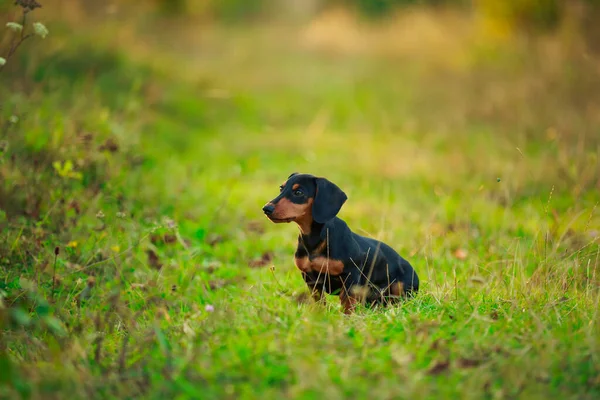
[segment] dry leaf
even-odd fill
[[[156,269],[161,269],[163,265],[160,261],[160,260],[157,254],[152,250],[150,249],[146,251],[148,257],[148,261],[150,266]]]
[[[157,244],[161,243],[170,244],[174,243],[178,240],[175,234],[165,234],[163,235],[153,234],[150,239],[152,243],[156,245]]]
[[[129,286],[133,289],[140,289],[145,290],[146,285],[142,283],[133,283]]]
[[[214,247],[216,245],[222,242],[223,242],[223,238],[221,235],[213,233],[211,233],[206,237],[206,241],[209,245]]]
[[[265,252],[261,257],[253,260],[249,262],[249,267],[254,268],[258,268],[267,266],[272,260],[273,258],[273,253],[271,252]]]
[[[454,257],[460,260],[464,260],[467,258],[468,254],[468,253],[465,249],[459,248],[454,251]]]
[[[110,138],[106,140],[104,144],[102,144],[99,148],[100,151],[107,151],[113,153],[117,152],[119,148],[119,147],[115,140],[111,138]]]
[[[229,283],[225,280],[212,280],[210,281],[209,282],[209,286],[211,290],[214,290],[219,289],[227,285]]]
[[[442,373],[448,370],[450,366],[450,362],[447,360],[440,360],[438,361],[437,361],[429,368],[428,373],[432,375],[437,375]]]
[[[264,226],[263,222],[257,221],[252,221],[247,224],[247,229],[250,233],[263,234],[264,232]]]
[[[471,368],[476,367],[482,364],[483,362],[482,360],[465,358],[460,358],[458,361],[458,366],[461,368]]]

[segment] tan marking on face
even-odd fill
[[[335,276],[339,275],[343,272],[344,266],[342,261],[332,259],[320,256],[313,259],[311,263],[311,267],[313,271],[321,273],[326,273]]]
[[[287,219],[292,219],[297,220],[305,216],[311,209],[310,204],[297,204],[292,202],[288,199],[284,197],[275,204],[275,209],[272,215],[273,218],[282,220]]]
[[[297,183],[292,186],[292,190],[295,190],[299,188],[300,186],[301,185]]]
[[[296,206],[303,206],[303,215],[295,218],[295,221],[299,226],[303,234],[309,234],[311,230],[311,226],[313,221],[312,212],[313,199],[309,198],[306,204],[299,205],[292,203]]]

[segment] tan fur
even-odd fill
[[[313,259],[311,263],[311,269],[316,272],[325,273],[334,276],[340,275],[343,271],[344,267],[342,261],[336,260],[321,256],[320,256]]]
[[[340,293],[340,299],[344,314],[351,314],[355,309],[357,302],[358,302],[356,298],[349,294],[347,292],[345,288],[344,287]]]
[[[403,292],[403,284],[400,282],[396,282],[392,284],[390,288],[390,294],[393,296],[398,296],[399,298]]]
[[[311,262],[310,262],[308,257],[307,256],[299,258],[295,256],[294,260],[295,264],[298,269],[303,272],[310,272],[311,270]]]

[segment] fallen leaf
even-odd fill
[[[132,283],[131,286],[132,289],[145,289],[145,287],[146,285],[142,283]]]
[[[209,286],[211,290],[216,290],[221,288],[229,284],[230,283],[225,280],[213,280],[209,281]]]
[[[167,244],[171,244],[176,242],[177,240],[177,238],[175,234],[165,234],[163,238],[164,242]]]
[[[466,358],[460,358],[458,361],[458,366],[461,368],[471,368],[476,367],[482,364],[483,362],[482,360]]]
[[[81,265],[74,263],[66,261],[65,266],[69,269],[71,269],[77,271],[81,270]]]
[[[213,262],[209,262],[207,266],[206,264],[206,272],[210,274],[214,273],[221,265],[221,263],[217,261],[211,261]]]
[[[454,251],[454,257],[460,260],[464,260],[467,258],[468,254],[468,253],[465,249],[459,248]]]
[[[436,351],[440,350],[440,348],[444,347],[445,344],[443,340],[438,338],[433,342],[431,346],[431,350],[436,350]]]
[[[249,267],[252,268],[258,268],[267,266],[272,260],[273,258],[273,253],[271,252],[266,252],[259,258],[257,258],[249,262]]]
[[[550,382],[551,378],[549,374],[548,373],[544,371],[540,371],[535,377],[535,379],[539,382],[547,383]],[[598,382],[600,383],[600,379]]]
[[[247,230],[252,233],[261,234],[265,233],[264,232],[264,226],[263,222],[257,221],[250,221],[247,225]]]
[[[438,361],[437,361],[429,368],[428,373],[432,375],[437,375],[442,373],[448,370],[450,366],[450,362],[447,360],[440,360]]]
[[[510,353],[499,345],[497,345],[493,347],[492,350],[494,353],[506,355],[510,354]]]
[[[216,245],[219,243],[223,242],[223,238],[221,235],[213,233],[212,233],[208,235],[207,234],[206,241],[209,245],[214,247]]]
[[[600,374],[598,374],[594,377],[590,376],[587,381],[588,385],[595,387],[596,387],[600,386]]]
[[[89,132],[80,132],[77,137],[77,138],[81,144],[82,143],[87,148],[92,141],[93,139],[93,134]]]
[[[195,332],[190,326],[188,321],[184,321],[183,326],[183,330],[184,334],[191,338],[195,337]]]
[[[170,244],[174,243],[178,240],[177,239],[176,235],[167,233],[163,235],[155,234],[150,237],[151,244],[152,243],[156,245],[161,243]]]
[[[100,151],[107,151],[113,153],[114,153],[118,151],[119,147],[115,140],[111,138],[108,138],[99,148]]]
[[[157,254],[152,250],[150,249],[146,251],[148,257],[148,261],[150,266],[156,269],[161,269],[163,265],[160,261],[160,260]]]
[[[408,352],[402,351],[399,349],[395,349],[397,350],[391,352],[391,357],[394,362],[398,365],[401,366],[405,366],[409,364],[414,361],[414,356]]]
[[[75,200],[72,200],[69,204],[68,208],[71,209],[73,209],[77,215],[79,215],[81,211],[80,203]]]

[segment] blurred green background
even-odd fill
[[[141,1],[47,0],[26,15],[23,37],[34,32],[32,22],[42,22],[50,32],[45,39],[33,33],[10,58],[6,56],[22,36],[4,24],[23,21],[23,8],[12,0],[0,0],[0,57],[8,58],[0,74],[0,397],[19,398],[172,398],[598,398],[600,385],[599,251],[600,151],[600,9],[596,1],[520,0],[152,0]],[[355,232],[384,240],[412,262],[422,280],[421,294],[413,301],[385,310],[361,310],[351,318],[340,315],[338,301],[331,296],[325,305],[312,305],[292,260],[297,227],[271,224],[261,214],[261,206],[276,195],[282,181],[294,170],[328,177],[350,196],[340,214]]]

